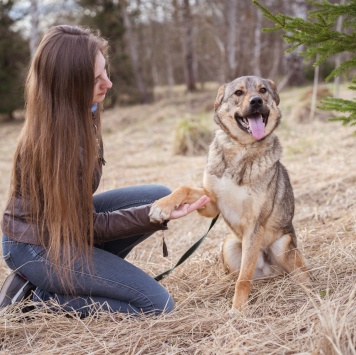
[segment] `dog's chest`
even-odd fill
[[[221,178],[214,176],[210,176],[211,181],[215,195],[216,195],[218,207],[221,213],[231,226],[236,226],[244,222],[245,217],[252,214],[254,209],[254,202],[257,202],[253,192],[250,187],[246,186],[237,185],[235,181],[229,177],[223,176]]]
[[[247,226],[256,221],[265,202],[268,194],[268,187],[269,183],[274,177],[274,165],[279,158],[280,152],[279,147],[279,143],[272,137],[258,145],[249,149],[233,144],[221,133],[216,135],[216,139],[211,146],[209,152],[208,163],[206,167],[204,179],[204,186],[215,195],[217,204],[220,211],[224,218],[233,229],[244,230]]]

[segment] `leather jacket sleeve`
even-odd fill
[[[158,223],[151,223],[148,216],[151,204],[109,212],[96,212],[93,205],[94,242],[99,243],[126,238],[137,235],[168,229],[167,222],[162,224]],[[20,242],[41,245],[40,232],[35,224],[28,222],[29,217],[22,198],[18,192],[17,196],[13,196],[10,200],[4,212],[3,219],[1,225],[2,232],[11,239]],[[93,192],[95,192],[99,185],[102,171],[102,166],[104,163],[102,143],[99,158],[99,167],[94,171],[93,184]],[[44,235],[48,237],[48,232],[45,230]]]
[[[94,212],[94,242],[99,243],[126,238],[136,235],[148,233],[152,233],[159,230],[164,230],[168,229],[166,222],[162,224],[158,223],[151,223],[148,216],[151,205],[141,205],[143,206],[134,207],[127,209],[118,210],[110,212],[102,212],[98,213]]]

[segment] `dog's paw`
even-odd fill
[[[228,316],[231,318],[236,318],[241,317],[245,314],[244,313],[242,309],[238,309],[234,307],[232,307],[228,312]]]
[[[169,219],[170,215],[170,213],[166,213],[159,207],[157,203],[154,203],[151,207],[149,214],[150,221],[154,223],[161,223]]]

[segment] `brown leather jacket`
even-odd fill
[[[94,243],[100,243],[124,238],[145,233],[152,233],[159,230],[163,230],[167,229],[167,224],[151,223],[148,216],[150,205],[144,205],[142,206],[108,212],[97,213],[93,206],[94,222]],[[41,245],[39,232],[36,225],[28,222],[26,211],[23,205],[23,199],[20,197],[12,197],[7,206],[4,212],[1,228],[3,232],[9,239],[25,243]],[[102,171],[102,167],[104,160],[100,157],[100,164],[99,168],[94,175],[94,193],[97,189],[101,179]]]

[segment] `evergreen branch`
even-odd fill
[[[285,50],[286,53],[291,53],[301,45],[304,43],[298,43]],[[284,37],[283,34],[282,37]]]
[[[332,4],[327,1],[320,3],[313,1],[308,1],[322,10],[312,12],[313,16],[308,16],[315,18],[316,21],[305,20],[300,18],[293,18],[282,14],[274,15],[265,7],[256,0],[253,0],[253,3],[260,8],[264,16],[275,23],[275,27],[261,29],[265,32],[269,32],[281,30],[285,32],[282,36],[287,44],[292,45],[285,51],[288,53],[292,52],[301,45],[304,45],[308,48],[302,54],[307,61],[319,54],[319,60],[313,64],[316,66],[327,60],[329,57],[345,51],[353,53],[356,49],[356,33],[349,34],[339,32],[333,29],[334,21],[339,15],[335,15],[335,7],[342,12],[342,13],[350,11],[350,5],[344,6],[345,5]],[[347,65],[337,71],[342,72],[349,70]],[[329,77],[336,76],[334,74]]]
[[[352,18],[353,17],[354,18],[356,14],[354,9],[354,5],[350,4],[333,4],[328,1],[323,1],[323,3],[319,3],[321,2],[307,0],[311,5],[318,9],[318,10],[311,11],[310,10],[309,15],[311,18],[316,16],[321,13],[322,14],[334,20],[335,21],[338,17],[343,16],[348,16],[353,12]]]
[[[344,116],[336,116],[338,117],[333,117],[328,120],[333,121],[340,121],[345,127],[346,125],[355,126],[356,124],[356,116],[353,117],[349,116],[348,117]]]
[[[356,67],[356,58],[353,58],[349,60],[344,62],[340,65],[340,67],[334,69],[325,79],[327,81],[342,74],[350,72],[350,70]]]
[[[283,31],[282,37],[289,47],[286,51],[288,53],[292,52],[303,44],[305,50],[298,54],[303,56],[305,60],[317,58],[313,65],[318,66],[332,56],[342,53],[350,53],[352,56],[329,74],[326,80],[330,79],[345,73],[346,74],[356,67],[356,59],[355,55],[356,51],[356,0],[349,0],[342,4],[331,3],[327,0],[323,0],[318,2],[314,0],[307,0],[316,10],[308,12],[308,19],[294,18],[281,14],[275,15],[259,3],[258,0],[251,1],[262,11],[264,17],[268,19],[274,23],[274,27],[266,28],[261,29],[265,32]],[[330,97],[323,99],[319,108],[325,110],[350,114],[332,118],[333,121],[340,121],[344,124],[352,125],[356,125],[356,100],[353,101]],[[342,24],[343,28],[343,32],[335,30],[335,25],[341,15],[343,18]],[[348,89],[356,91],[356,77]]]
[[[275,15],[270,12],[267,8],[260,4],[257,0],[252,0],[253,4],[257,6],[262,12],[264,16],[265,17],[280,26],[280,28],[284,28],[285,24],[285,17],[284,15],[280,16],[281,15]]]
[[[320,104],[320,108],[324,110],[336,111],[345,113],[350,112],[350,113],[354,112],[356,119],[356,101],[347,100],[339,98],[327,97],[323,99],[322,99]]]
[[[350,112],[349,116],[343,115],[330,118],[330,121],[340,121],[344,125],[348,125],[352,126],[356,125],[356,101],[353,101],[336,98],[327,97],[322,100],[318,108],[329,111],[334,111],[346,113]]]

